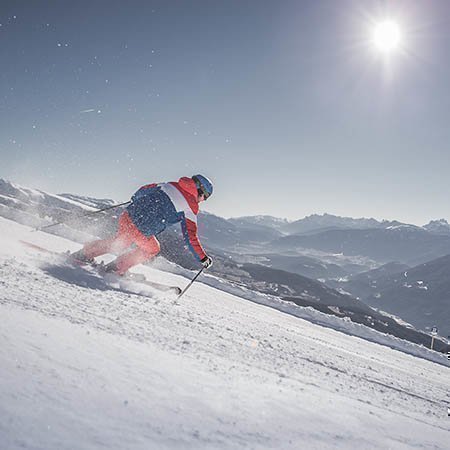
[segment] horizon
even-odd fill
[[[447,149],[450,136],[447,118],[448,80],[450,76],[450,2],[442,1],[400,0],[393,2],[343,0],[245,2],[234,0],[218,4],[202,0],[173,4],[162,0],[122,2],[90,2],[4,0],[0,14],[0,54],[6,63],[2,69],[0,123],[1,176],[50,192],[75,192],[100,198],[128,198],[142,185],[203,173],[215,182],[215,193],[206,206],[211,213],[225,217],[268,215],[293,220],[316,213],[348,217],[388,218],[418,225],[450,216]],[[398,26],[398,49],[379,39],[377,49],[370,40],[374,27],[389,18]]]
[[[380,223],[387,222],[399,222],[405,225],[414,225],[419,227],[423,227],[431,222],[444,220],[448,223],[447,219],[443,217],[431,219],[421,224],[417,224],[409,222],[405,222],[397,218],[391,218],[391,219],[372,217],[374,216],[366,217],[360,217],[340,215],[334,214],[327,212],[320,213],[312,212],[301,217],[293,218],[292,219],[284,217],[275,216],[271,214],[259,214],[236,216],[226,216],[211,212],[204,208],[204,202],[201,205],[201,212],[203,212],[217,216],[227,220],[254,217],[267,217],[289,222],[290,223],[294,222],[315,216],[323,217],[328,216],[344,219],[363,220],[375,220]],[[27,186],[2,177],[0,177],[1,180],[14,186],[14,187],[32,190],[36,190],[51,195],[56,195],[60,196],[65,195],[70,195],[89,198],[97,200],[110,200],[116,202],[120,201],[112,198],[103,198],[90,195],[83,195],[72,192],[51,192],[32,186]]]

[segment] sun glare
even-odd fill
[[[384,52],[390,52],[398,48],[400,44],[401,39],[401,35],[399,27],[397,23],[393,21],[387,20],[376,25],[373,32],[373,42],[375,46],[379,51]]]

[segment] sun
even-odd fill
[[[391,20],[387,20],[377,24],[373,30],[372,41],[375,46],[379,51],[387,53],[396,50],[399,46],[401,42],[401,34],[400,29],[397,23]]]

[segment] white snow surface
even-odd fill
[[[58,200],[72,204],[88,211],[94,211],[98,209],[96,207],[92,207],[84,203],[62,196],[35,189],[27,188],[12,182],[8,180],[3,180],[14,188],[19,190],[23,194],[28,197],[33,197],[42,199],[46,196],[58,199]],[[13,197],[9,197],[1,196],[7,198],[13,201],[18,201]]]
[[[39,232],[31,234],[28,228],[0,217],[0,449],[204,449],[335,449],[449,449],[450,425],[447,409],[450,405],[450,370],[445,358],[416,345],[417,356],[340,332],[217,289],[198,282],[179,300],[146,288],[143,295],[132,293],[136,287],[130,284],[126,293],[91,272],[64,263],[63,258],[42,253],[23,246],[18,240],[24,239],[57,251],[78,249],[79,245],[65,239]],[[189,281],[180,275],[147,266],[138,270],[157,282],[184,285]]]

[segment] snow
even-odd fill
[[[179,301],[152,291],[146,297],[115,289],[82,269],[61,264],[60,258],[37,252],[20,244],[19,238],[59,251],[79,249],[79,244],[40,232],[30,233],[28,227],[0,218],[0,414],[0,447],[7,449],[29,448],[38,449],[200,449],[271,448],[294,449],[362,448],[367,449],[448,448],[450,424],[446,409],[450,405],[448,360],[444,356],[412,344],[418,357],[314,323],[320,317],[304,307],[312,322],[292,315],[293,310],[282,311],[256,303],[260,297],[249,300],[198,282]],[[189,281],[180,274],[170,273],[155,266],[138,269],[156,281],[184,285]],[[210,277],[205,277],[209,284],[225,285]]]
[[[13,183],[7,180],[3,180],[3,181],[19,191],[27,197],[32,197],[42,199],[48,197],[56,199],[62,202],[65,202],[75,206],[77,206],[88,211],[96,211],[97,209],[95,206],[93,207],[69,198],[39,190],[24,187],[15,183]],[[20,201],[11,196],[7,196],[1,195],[1,197],[7,199],[16,203],[21,203]]]
[[[423,227],[413,225],[405,224],[401,224],[399,225],[395,225],[389,226],[384,229],[388,230],[412,230],[423,229]]]
[[[12,187],[15,188],[27,196],[31,196],[43,198],[44,196],[44,194],[36,189],[26,188],[18,184],[9,182]]]
[[[2,198],[10,201],[17,204],[21,202],[18,199],[11,197],[0,194],[0,198]]]
[[[46,195],[71,204],[75,206],[77,206],[88,211],[97,211],[97,208],[84,204],[86,203],[79,202],[69,198],[55,194],[52,194],[45,192],[45,196]]]

